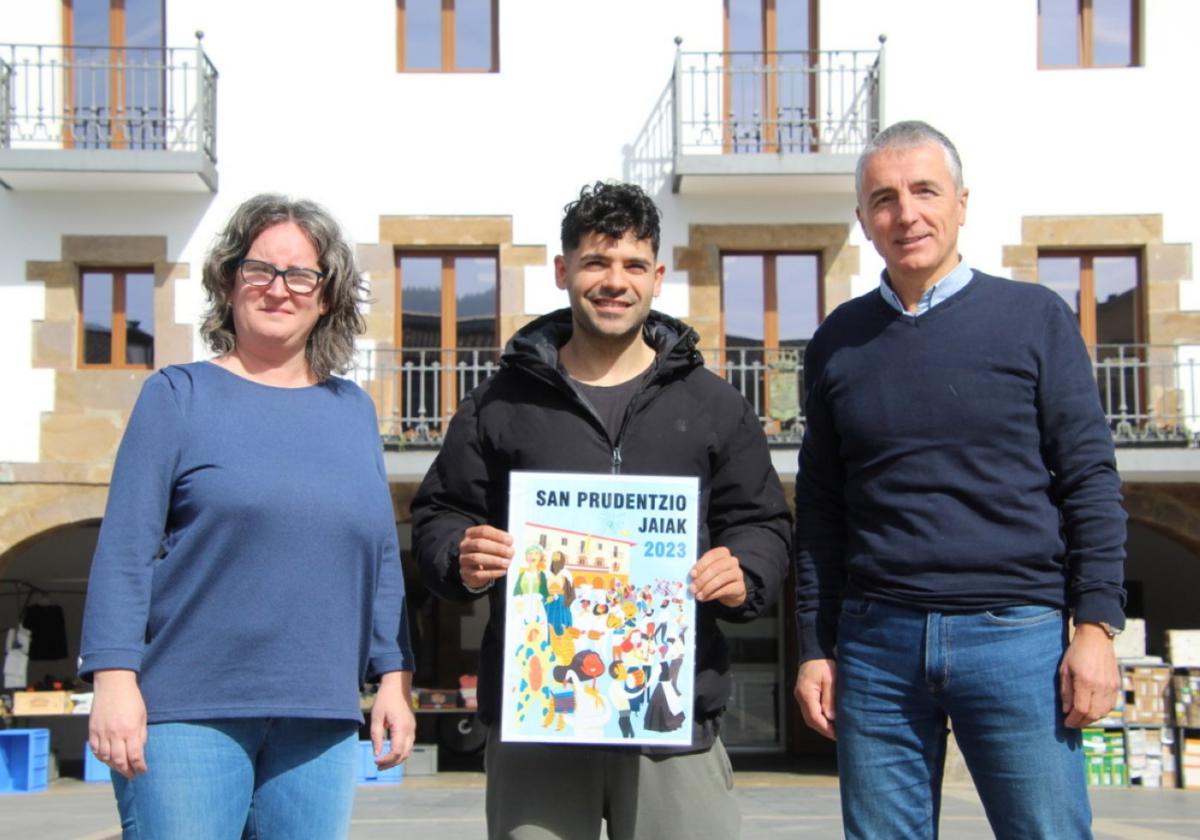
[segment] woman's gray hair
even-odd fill
[[[355,337],[365,332],[365,322],[358,305],[365,300],[366,286],[358,270],[352,250],[344,238],[338,224],[326,210],[312,201],[291,199],[278,194],[261,194],[247,200],[236,209],[223,231],[218,234],[204,261],[202,284],[208,298],[208,306],[200,329],[201,335],[211,350],[219,356],[232,352],[237,343],[230,301],[237,278],[238,262],[245,256],[255,239],[266,229],[277,224],[291,221],[303,230],[316,250],[320,270],[326,275],[317,291],[327,306],[327,311],[319,318],[306,340],[306,358],[317,380],[323,382],[334,373],[344,373],[352,366],[355,349]]]
[[[958,151],[946,135],[927,123],[915,120],[898,122],[879,132],[867,145],[859,156],[856,167],[855,178],[856,195],[861,195],[865,166],[870,157],[880,151],[907,149],[923,145],[931,144],[940,146],[945,154],[946,162],[957,192],[961,192],[963,185],[962,166]]]

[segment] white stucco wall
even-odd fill
[[[204,250],[234,205],[257,191],[274,190],[312,197],[332,209],[356,242],[376,242],[381,214],[511,215],[516,244],[540,244],[555,254],[561,209],[586,181],[622,176],[624,146],[633,142],[669,79],[678,34],[688,50],[722,48],[722,0],[529,0],[501,3],[499,74],[396,74],[394,3],[299,4],[278,0],[233,3],[167,0],[168,45],[191,46],[197,29],[220,75],[218,129],[220,191],[214,195],[0,192],[0,392],[11,397],[0,419],[0,461],[36,461],[38,416],[51,408],[52,373],[30,370],[31,321],[42,317],[42,289],[24,280],[26,260],[57,260],[62,234],[165,234],[171,261],[190,263],[192,276],[177,286],[177,320],[194,324],[202,303],[197,281]],[[1200,5],[1189,0],[1146,0],[1146,67],[1124,70],[1037,71],[1036,4],[925,0],[918,9],[888,0],[825,1],[820,13],[820,47],[874,49],[878,33],[887,33],[885,119],[924,118],[946,131],[960,147],[972,196],[961,248],[972,265],[1001,274],[1001,247],[1018,242],[1024,215],[1161,213],[1167,242],[1200,242],[1200,214],[1183,185],[1187,118],[1182,80],[1192,76],[1187,37],[1200,28]],[[665,217],[661,255],[670,269],[660,308],[687,317],[687,276],[671,267],[673,247],[686,243],[688,223],[852,222],[851,196],[678,196],[660,195]],[[55,44],[62,38],[59,0],[0,0],[4,40]],[[548,265],[527,271],[526,310],[538,313],[563,303]],[[862,246],[862,271],[853,284],[858,293],[873,286],[881,264],[857,231],[852,241]],[[1192,282],[1180,294],[1184,306],[1200,310],[1200,293]]]

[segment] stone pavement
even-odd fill
[[[483,775],[475,772],[444,772],[432,777],[411,777],[399,785],[359,787],[351,834],[352,840],[398,840],[431,836],[443,840],[475,840],[483,836]],[[841,838],[838,790],[835,777],[827,774],[737,772],[738,797],[743,810],[743,840],[804,837],[819,840]],[[110,786],[61,778],[40,794],[0,796],[0,837],[4,840],[111,840],[120,836]],[[1092,789],[1096,840],[1175,840],[1200,837],[1200,791],[1136,789]],[[992,836],[971,785],[948,785],[943,793],[942,840],[965,840]]]

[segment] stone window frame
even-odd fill
[[[1166,243],[1163,238],[1163,218],[1161,214],[1139,215],[1092,215],[1024,216],[1021,222],[1021,243],[1002,246],[1002,265],[1010,270],[1013,279],[1038,283],[1038,253],[1054,251],[1122,251],[1139,253],[1141,267],[1140,287],[1143,302],[1142,324],[1145,343],[1158,346],[1200,343],[1200,314],[1181,312],[1179,305],[1179,285],[1191,277],[1191,246],[1187,243]]]
[[[1161,214],[1113,215],[1023,216],[1021,226],[1022,243],[1002,246],[1002,265],[1010,270],[1013,279],[1038,283],[1038,256],[1055,251],[1115,251],[1134,252],[1140,255],[1139,289],[1141,300],[1141,341],[1146,345],[1144,359],[1151,365],[1169,365],[1175,363],[1178,345],[1200,344],[1200,313],[1180,311],[1180,284],[1191,277],[1191,246],[1187,243],[1168,243],[1163,241],[1163,219]],[[1156,416],[1174,417],[1179,394],[1171,389],[1147,386],[1146,396]]]
[[[700,334],[700,349],[714,349],[722,347],[721,322],[721,258],[724,253],[741,252],[798,252],[820,254],[819,298],[823,303],[822,320],[836,307],[851,298],[851,278],[859,271],[859,248],[849,242],[853,227],[850,223],[821,223],[817,224],[691,224],[688,228],[688,243],[676,247],[673,254],[674,270],[688,272],[689,314],[686,320]]]
[[[59,260],[26,262],[26,281],[43,284],[45,299],[43,317],[32,324],[31,368],[54,370],[53,409],[41,417],[39,460],[50,463],[111,463],[141,384],[153,371],[147,367],[81,366],[82,316],[80,296],[81,271],[85,268],[149,267],[154,276],[155,368],[193,360],[193,325],[175,323],[175,281],[189,278],[188,264],[169,261],[166,236],[121,236],[63,235],[61,239]]]
[[[355,250],[360,269],[367,275],[370,286],[369,310],[366,314],[367,329],[362,339],[380,351],[395,351],[396,324],[399,317],[396,307],[397,253],[425,251],[432,253],[459,252],[485,252],[497,255],[497,326],[500,347],[532,318],[525,313],[525,270],[530,267],[544,267],[547,262],[547,246],[513,244],[512,216],[475,216],[388,215],[379,217],[379,242],[358,244]],[[404,436],[393,402],[384,391],[373,388],[376,383],[369,381],[359,382],[375,399],[381,434],[387,437],[400,438]]]

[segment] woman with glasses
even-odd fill
[[[409,754],[415,726],[410,701],[412,659],[395,522],[372,400],[357,386],[332,374],[348,370],[363,320],[357,308],[364,289],[350,249],[330,215],[312,203],[263,194],[239,206],[207,256],[202,279],[210,304],[200,331],[216,358],[162,369],[147,380],[130,419],[117,457],[87,594],[80,672],[96,686],[88,737],[94,753],[110,767],[126,838],[196,838],[336,838],[347,834],[359,761],[360,682],[378,680],[370,727],[379,768],[394,766]]]

